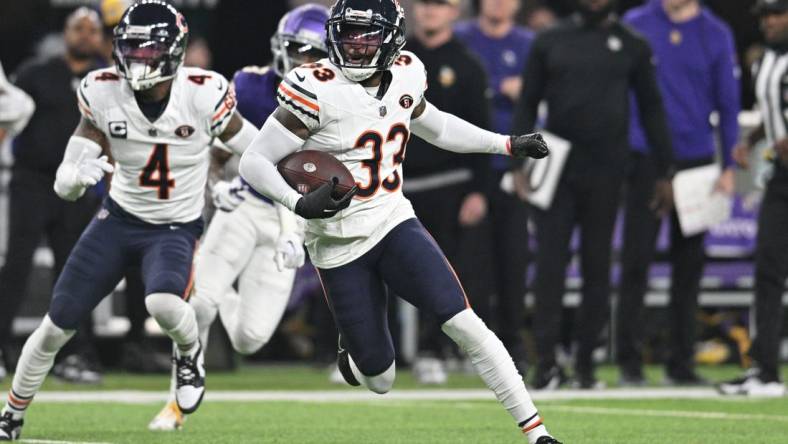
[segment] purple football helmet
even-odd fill
[[[277,31],[271,39],[271,47],[273,55],[272,67],[281,78],[292,69],[303,64],[327,57],[327,49],[325,41],[326,33],[325,28],[329,15],[329,11],[326,7],[316,4],[306,4],[292,10],[283,16],[279,23]]]

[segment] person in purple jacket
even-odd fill
[[[732,31],[697,0],[652,0],[642,6],[632,9],[623,17],[625,22],[646,38],[653,50],[657,78],[668,120],[676,169],[680,170],[714,163],[716,150],[713,126],[710,122],[710,115],[715,112],[719,114],[719,134],[722,147],[721,163],[723,171],[717,185],[719,191],[731,195],[734,190],[734,171],[731,153],[738,140],[738,114],[740,110],[739,70]],[[656,238],[662,219],[650,206],[657,175],[650,148],[641,125],[636,106],[632,106],[630,133],[632,155],[626,200],[624,241],[617,327],[618,360],[622,385],[641,385],[645,383],[642,371],[643,300],[647,285],[649,267],[654,255]],[[682,385],[701,384],[705,382],[694,370],[695,315],[705,257],[704,246],[705,233],[687,237],[682,234],[675,209],[670,215],[670,259],[672,266],[670,317],[670,356],[666,364],[666,383]]]
[[[524,324],[524,310],[525,278],[528,250],[521,246],[528,245],[527,218],[527,205],[515,195],[502,191],[498,185],[503,175],[510,169],[511,163],[507,156],[493,155],[491,163],[493,188],[487,190],[490,220],[493,225],[493,257],[502,259],[494,266],[495,292],[498,297],[496,323],[496,332],[507,347],[521,372],[525,373],[525,348],[520,332]],[[520,0],[480,0],[478,19],[461,23],[455,27],[455,34],[482,62],[488,74],[488,84],[492,93],[493,131],[506,134],[510,132],[515,104],[521,94],[522,84],[521,77],[533,38],[532,32],[522,27],[516,26],[515,19],[520,6]]]
[[[202,241],[200,251],[195,263],[195,292],[190,301],[194,308],[202,345],[206,346],[210,327],[218,314],[235,350],[245,355],[254,353],[267,343],[276,329],[288,303],[297,268],[304,264],[303,231],[294,213],[253,190],[238,176],[231,181],[220,181],[213,185],[213,200],[217,210]],[[325,24],[329,16],[327,7],[315,4],[307,4],[292,10],[281,19],[277,31],[271,39],[273,62],[267,67],[250,66],[236,72],[233,79],[238,111],[258,129],[277,107],[276,90],[283,77],[293,68],[327,57],[325,42]],[[169,431],[182,427],[185,417],[171,395],[164,407],[148,425],[151,430]],[[221,169],[233,154],[214,147],[212,151],[212,169]],[[238,292],[232,288],[236,279],[238,283]]]

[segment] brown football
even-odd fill
[[[277,165],[278,171],[289,185],[301,194],[305,194],[336,178],[338,182],[332,195],[335,199],[342,198],[355,184],[354,178],[348,169],[338,160],[333,156],[325,152],[313,150],[301,150],[282,158]]]

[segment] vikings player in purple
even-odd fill
[[[192,301],[203,346],[207,343],[208,330],[218,314],[235,350],[244,355],[254,353],[267,343],[279,323],[288,301],[295,277],[295,270],[304,263],[303,230],[294,213],[251,189],[239,176],[231,181],[218,181],[213,188],[213,200],[218,209],[208,229],[196,260],[195,291]],[[273,62],[267,67],[250,66],[238,71],[233,78],[238,109],[244,117],[259,128],[277,107],[276,89],[283,76],[293,68],[326,57],[325,32],[328,10],[320,5],[306,4],[291,11],[281,19],[277,31],[271,39]],[[149,425],[150,430],[173,430],[181,427],[185,418],[172,397]],[[220,170],[232,156],[231,152],[213,148],[211,169]],[[237,292],[232,286],[238,280]]]

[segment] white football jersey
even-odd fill
[[[129,85],[112,67],[91,72],[82,80],[77,95],[81,114],[107,135],[115,165],[109,196],[125,210],[147,222],[157,224],[191,221],[200,217],[204,204],[204,193],[209,167],[209,150],[212,139],[224,131],[235,109],[235,96],[229,82],[218,73],[197,68],[181,67],[174,79],[169,99],[164,111],[155,121],[151,121],[142,113]]]
[[[410,136],[410,121],[413,110],[420,102],[426,89],[426,76],[423,64],[414,54],[404,51],[391,68],[391,82],[384,95],[378,99],[357,82],[347,79],[338,68],[325,59],[313,64],[304,65],[291,71],[280,84],[277,91],[279,104],[297,116],[310,130],[311,134],[302,148],[328,152],[342,162],[352,174],[360,189],[349,207],[331,218],[308,220],[306,243],[312,262],[320,268],[332,268],[345,264],[361,256],[373,247],[395,226],[407,219],[415,217],[411,204],[402,193],[402,163],[405,158],[406,144]]]

